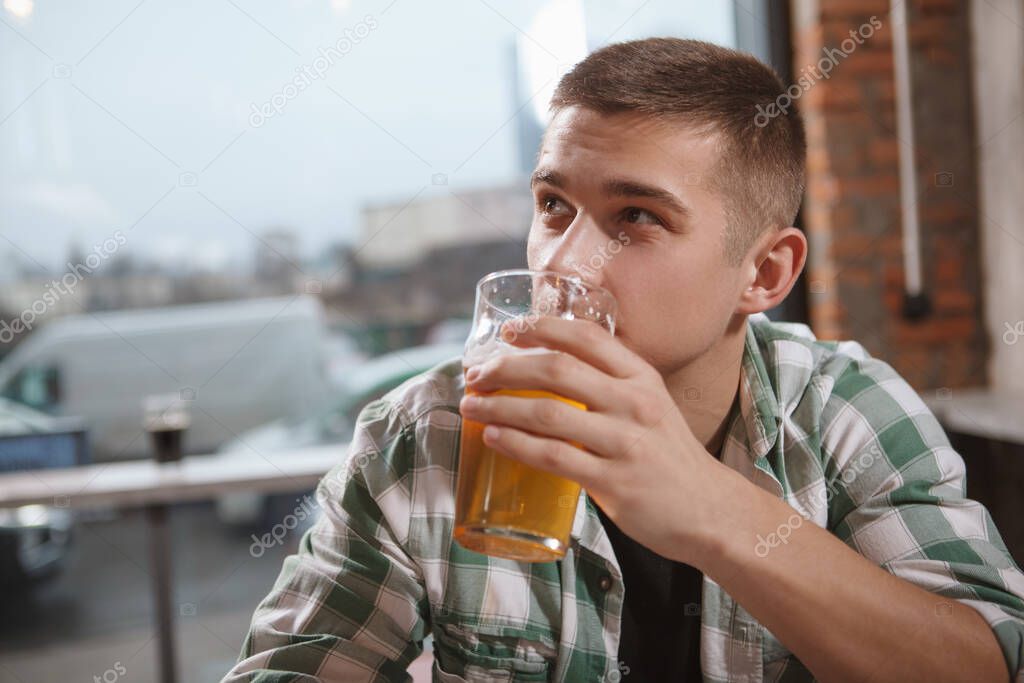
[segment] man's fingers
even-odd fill
[[[467,395],[461,400],[460,411],[464,418],[486,424],[494,424],[512,427],[548,438],[573,441],[592,452],[611,457],[623,449],[627,440],[624,429],[610,418],[598,413],[592,413],[553,398],[492,394],[487,396]]]
[[[563,441],[534,435],[512,427],[489,425],[483,432],[484,443],[507,456],[543,471],[562,476],[577,482],[586,488],[601,464],[601,459]]]
[[[475,367],[467,378],[468,387],[478,393],[489,393],[500,389],[545,390],[563,397],[583,403],[591,411],[611,413],[624,402],[616,390],[618,385],[612,378],[594,367],[568,354],[551,352],[535,354],[504,354]]]

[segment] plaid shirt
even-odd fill
[[[407,665],[422,652],[424,637],[434,635],[434,681],[628,681],[628,662],[616,661],[624,587],[609,540],[588,496],[581,496],[567,554],[563,561],[533,564],[492,558],[465,550],[452,540],[460,419],[457,407],[463,391],[461,364],[454,359],[404,384],[362,411],[347,458],[323,479],[317,492],[324,508],[316,526],[303,537],[298,553],[287,558],[274,588],[256,609],[239,661],[225,681],[408,681]],[[888,364],[870,357],[858,343],[817,341],[806,326],[771,322],[760,314],[750,318],[742,362],[740,409],[730,424],[721,459],[757,485],[785,499],[803,519],[828,529],[859,553],[904,580],[975,608],[992,627],[1016,682],[1024,683],[1024,577],[1009,555],[985,507],[965,497],[965,465],[922,400]],[[701,662],[705,681],[790,682],[814,680],[802,663],[708,576],[704,577],[701,610]],[[764,552],[782,538],[764,537]]]

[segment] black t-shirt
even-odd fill
[[[609,538],[622,572],[625,591],[619,652],[618,657],[622,683],[700,683],[700,613],[702,573],[694,567],[666,559],[628,537],[595,505]]]
[[[596,510],[608,536],[621,570],[625,590],[622,609],[621,633],[618,660],[622,683],[702,683],[700,659],[700,622],[703,573],[687,564],[666,559],[630,538],[615,525],[594,500]],[[730,425],[740,415],[739,396],[734,400],[725,423]],[[724,442],[714,455],[720,460]]]

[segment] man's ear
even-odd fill
[[[768,310],[776,306],[784,300],[795,284],[805,264],[808,250],[807,240],[802,231],[794,227],[789,227],[776,231],[769,231],[758,242],[752,251],[753,257],[750,263],[744,266],[749,270],[746,288],[741,294],[736,313],[749,315]]]

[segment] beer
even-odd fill
[[[453,536],[462,547],[485,554],[522,561],[549,561],[561,559],[567,551],[581,487],[575,482],[528,466],[499,453],[484,444],[482,434],[486,425],[464,418],[462,425]],[[473,324],[463,358],[464,371],[500,354],[531,355],[557,353],[548,349],[515,347],[502,337],[504,326],[511,323],[511,331],[523,331],[543,317],[580,318],[592,320],[614,334],[615,300],[607,291],[559,273],[518,270],[493,273],[478,282]],[[585,411],[586,405],[538,388],[533,390],[501,389],[493,393],[532,399],[551,398]]]
[[[526,561],[547,561],[560,559],[567,547],[581,487],[575,482],[528,466],[501,454],[484,444],[482,434],[485,425],[475,421],[463,420],[460,447],[460,474],[456,505],[459,512],[454,532],[455,538],[462,546],[478,552]],[[526,390],[499,390],[494,394],[536,398],[553,398],[585,411],[585,405],[546,391]],[[466,390],[471,395],[477,392]]]

